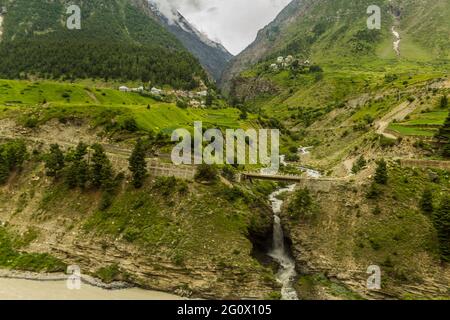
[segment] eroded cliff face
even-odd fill
[[[265,95],[273,95],[277,93],[278,89],[276,85],[268,79],[260,78],[253,78],[237,77],[232,80],[230,95],[231,98],[236,100],[241,103],[244,103]]]
[[[300,298],[309,299],[449,299],[450,269],[448,265],[440,262],[437,252],[437,240],[432,220],[417,209],[420,196],[414,196],[420,185],[428,185],[432,176],[446,176],[445,171],[423,169],[407,169],[392,165],[390,176],[391,185],[386,188],[378,200],[366,199],[370,182],[366,179],[358,179],[352,182],[334,184],[328,191],[310,191],[317,206],[312,217],[295,219],[289,216],[286,205],[284,209],[283,224],[292,243],[292,249],[300,276],[297,287]],[[368,267],[377,264],[381,269],[381,290],[371,290],[367,289]],[[446,191],[442,185],[435,185],[437,195]],[[409,179],[408,192],[400,179]]]
[[[68,189],[61,178],[55,180],[46,176],[44,165],[39,159],[49,147],[44,143],[37,143],[32,140],[32,131],[22,138],[30,142],[29,153],[33,152],[21,171],[13,172],[6,184],[0,186],[0,225],[17,234],[24,235],[31,230],[35,237],[26,247],[20,249],[25,252],[49,254],[69,265],[79,265],[83,274],[98,276],[100,269],[116,266],[119,271],[112,280],[127,281],[145,288],[158,290],[188,297],[219,299],[266,299],[279,289],[271,269],[263,266],[254,258],[254,247],[272,231],[272,212],[264,201],[244,199],[228,200],[226,193],[229,187],[219,182],[214,185],[204,185],[189,181],[177,180],[175,186],[165,187],[165,181],[151,176],[141,190],[135,190],[126,178],[122,183],[109,208],[100,211],[101,190],[87,189]],[[68,124],[57,135],[64,138],[73,129]],[[90,133],[77,127],[85,142]],[[177,191],[181,187],[184,191]]]

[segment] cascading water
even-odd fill
[[[280,189],[271,194],[269,198],[272,204],[272,209],[274,214],[273,237],[273,243],[271,251],[269,252],[269,256],[275,260],[279,265],[279,270],[276,276],[278,281],[282,284],[282,288],[281,292],[283,300],[297,300],[298,297],[293,285],[297,275],[295,268],[295,261],[289,253],[285,245],[285,239],[280,217],[279,216],[283,202],[283,201],[276,197],[285,192],[293,192],[295,188],[295,184],[286,188]]]

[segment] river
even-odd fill
[[[280,195],[285,192],[293,192],[295,188],[295,184],[288,187],[280,189],[272,193],[269,198],[272,204],[272,209],[274,214],[273,237],[273,242],[271,250],[269,252],[269,256],[275,260],[279,265],[279,269],[276,275],[277,279],[281,284],[282,288],[281,292],[283,300],[297,300],[298,298],[297,294],[294,288],[294,283],[296,279],[297,275],[295,264],[295,261],[286,247],[284,233],[279,215],[281,212],[283,201],[277,198]]]
[[[66,281],[62,280],[52,281],[42,281],[4,278],[0,278],[0,299],[3,300],[177,300],[182,299],[175,295],[155,291],[145,290],[137,288],[133,288],[118,290],[107,290],[86,284],[82,284],[80,290],[69,290],[66,285]]]

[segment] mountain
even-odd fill
[[[234,56],[221,44],[211,40],[204,34],[197,30],[179,11],[174,11],[172,17],[168,18],[163,13],[159,11],[157,6],[151,2],[148,3],[152,11],[155,16],[165,28],[177,37],[181,42],[200,62],[207,71],[216,81],[220,80],[223,71]]]
[[[369,0],[293,0],[272,22],[259,32],[256,40],[232,61],[224,74],[222,81],[224,87],[229,88],[229,82],[234,76],[260,62],[280,56],[292,55],[318,63],[356,63],[362,61],[399,59],[405,61],[433,61],[450,58],[450,23],[450,2],[446,0],[385,0],[377,3],[381,9],[381,30],[369,30],[367,26],[367,8],[374,3]],[[393,48],[396,37],[394,32],[400,36],[399,57]]]
[[[63,0],[48,1],[32,0],[18,0],[12,1],[0,0],[0,7],[5,9],[2,15],[2,33],[0,37],[0,55],[2,59],[0,66],[0,78],[21,78],[33,76],[58,79],[95,78],[143,81],[150,81],[156,85],[170,85],[174,87],[192,88],[196,86],[199,77],[206,79],[206,75],[199,63],[183,46],[180,41],[156,21],[143,12],[141,8],[146,4],[146,0],[100,0],[78,1],[81,11],[81,30],[69,30],[66,26],[66,21],[70,15],[66,13],[67,7],[74,3]]]

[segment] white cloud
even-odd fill
[[[178,10],[192,23],[201,31],[206,34],[212,39],[217,39],[234,54],[239,53],[255,39],[258,31],[272,21],[276,16],[291,0],[150,0],[157,3],[159,8],[166,16],[174,18],[172,11],[174,9]]]

